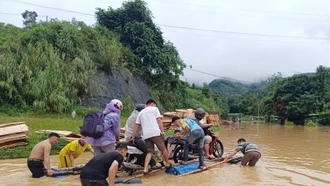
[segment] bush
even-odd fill
[[[317,125],[315,122],[311,121],[310,121],[305,125],[311,127],[316,127]]]
[[[294,126],[295,125],[294,122],[293,122],[290,121],[286,122],[285,126]]]
[[[319,113],[319,116],[318,123],[322,125],[330,125],[330,111],[326,111],[328,112],[323,112]]]

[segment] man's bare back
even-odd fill
[[[45,151],[48,152],[50,152],[51,147],[52,147],[48,139],[47,139],[45,140],[44,140],[35,145],[30,154],[29,159],[33,159],[44,160]],[[49,154],[48,155],[49,157]]]

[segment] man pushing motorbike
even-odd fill
[[[125,140],[129,143],[131,140],[135,124],[137,117],[141,110],[142,110],[145,108],[145,104],[138,104],[137,103],[136,108],[131,114],[127,120],[126,122],[125,131]],[[144,162],[147,152],[146,144],[145,143],[141,135],[142,131],[140,126],[139,126],[135,137],[134,144],[136,147],[137,148],[143,152],[143,155],[137,160],[141,163],[138,163],[142,166],[144,166]],[[151,158],[149,165],[151,166],[151,169],[158,169],[161,167],[157,167],[154,158]]]
[[[194,143],[194,142],[198,144],[199,164],[199,168],[203,170],[209,169],[208,168],[204,163],[204,154],[203,147],[204,139],[203,141],[204,136],[204,132],[202,128],[195,121],[191,119],[182,119],[175,115],[172,119],[172,123],[173,123],[177,126],[182,128],[183,130],[181,134],[181,138],[187,135],[187,140],[185,144],[184,145],[184,157],[182,162],[181,163],[187,166],[188,154],[190,144]]]
[[[210,149],[209,145],[212,140],[212,139],[209,135],[208,136],[206,131],[210,126],[211,128],[212,124],[208,124],[208,123],[205,124],[201,123],[201,121],[205,116],[205,112],[202,108],[198,108],[194,114],[188,117],[188,119],[191,119],[195,121],[204,131],[204,139],[203,141],[204,145],[204,149],[206,158],[210,159],[214,159],[215,157],[211,154],[209,153],[209,149]]]

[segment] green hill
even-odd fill
[[[219,93],[226,96],[236,94],[243,94],[253,90],[259,89],[263,88],[267,86],[267,81],[263,81],[250,84],[242,83],[238,81],[234,81],[222,79],[214,79],[209,85],[210,88]]]

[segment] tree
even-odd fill
[[[117,9],[109,8],[106,10],[102,9],[98,9],[96,13],[97,20],[99,24],[104,26],[110,30],[117,32],[120,36],[120,41],[133,52],[139,60],[138,60],[136,65],[145,70],[143,76],[150,84],[159,83],[159,80],[165,81],[167,76],[174,76],[178,79],[182,72],[185,65],[181,59],[177,50],[171,42],[166,42],[163,38],[160,28],[156,26],[152,19],[152,13],[147,7],[145,2],[141,0],[136,0],[134,1],[128,1],[123,3],[122,7]]]
[[[208,85],[207,83],[203,83],[202,92],[202,93],[205,97],[209,98],[211,94],[211,90]]]
[[[21,14],[24,20],[23,21],[23,25],[24,23],[25,27],[31,27],[35,22],[36,24],[36,18],[37,20],[38,14],[34,11],[29,11],[27,10]]]

